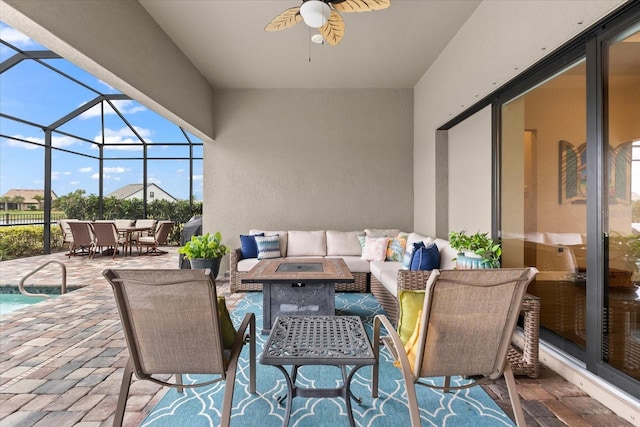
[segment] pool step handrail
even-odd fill
[[[60,261],[55,260],[51,260],[43,264],[28,274],[20,281],[19,286],[20,293],[26,296],[34,297],[38,297],[51,298],[49,294],[39,294],[31,293],[26,290],[24,286],[24,282],[30,277],[34,274],[39,271],[46,266],[52,263],[55,263],[61,266],[62,271],[62,275],[61,294],[65,294],[67,290],[67,282],[66,280],[67,276],[66,267],[64,263]]]

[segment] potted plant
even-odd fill
[[[195,235],[183,246],[178,249],[178,253],[182,254],[190,261],[191,269],[202,269],[207,268],[211,269],[215,277],[217,277],[221,260],[223,256],[230,252],[230,247],[222,244],[221,232],[216,232],[215,234],[207,233],[204,235]]]
[[[488,237],[488,233],[477,233],[470,235],[466,234],[465,230],[457,232],[453,231],[449,233],[449,245],[459,253],[456,259],[459,268],[500,268],[501,244]]]

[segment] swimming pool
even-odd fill
[[[47,299],[43,297],[33,297],[27,296],[17,293],[0,293],[0,315],[2,315],[29,305],[44,301]],[[59,295],[51,295],[51,297],[55,297]]]

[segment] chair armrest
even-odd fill
[[[399,270],[397,280],[397,290],[426,290],[426,284],[432,271],[422,270]]]
[[[247,343],[249,343],[250,354],[249,358],[250,368],[250,372],[255,372],[256,356],[256,322],[254,313],[246,313],[239,327],[233,344],[231,348],[231,354],[228,369],[229,370],[233,369],[235,371],[239,357],[243,347]],[[255,380],[255,376],[250,376],[250,393],[255,393],[256,387]],[[247,335],[247,328],[249,328],[249,332]]]
[[[383,314],[378,314],[373,320],[373,351],[378,363],[374,368],[371,393],[372,397],[378,397],[378,366],[380,363],[380,342],[384,343],[398,359],[404,380],[409,404],[412,425],[420,425],[420,416],[418,412],[418,402],[414,385],[414,378],[411,372],[411,366],[400,337],[387,317]],[[380,335],[381,325],[387,330],[388,336],[382,337]]]
[[[237,271],[237,265],[239,261],[243,259],[241,250],[242,249],[239,248],[231,250],[230,255],[230,269],[233,271]]]

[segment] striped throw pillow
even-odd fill
[[[256,246],[257,244],[257,259],[261,260],[262,259],[277,258],[281,256],[280,251],[279,236],[278,234],[270,236],[255,236]]]

